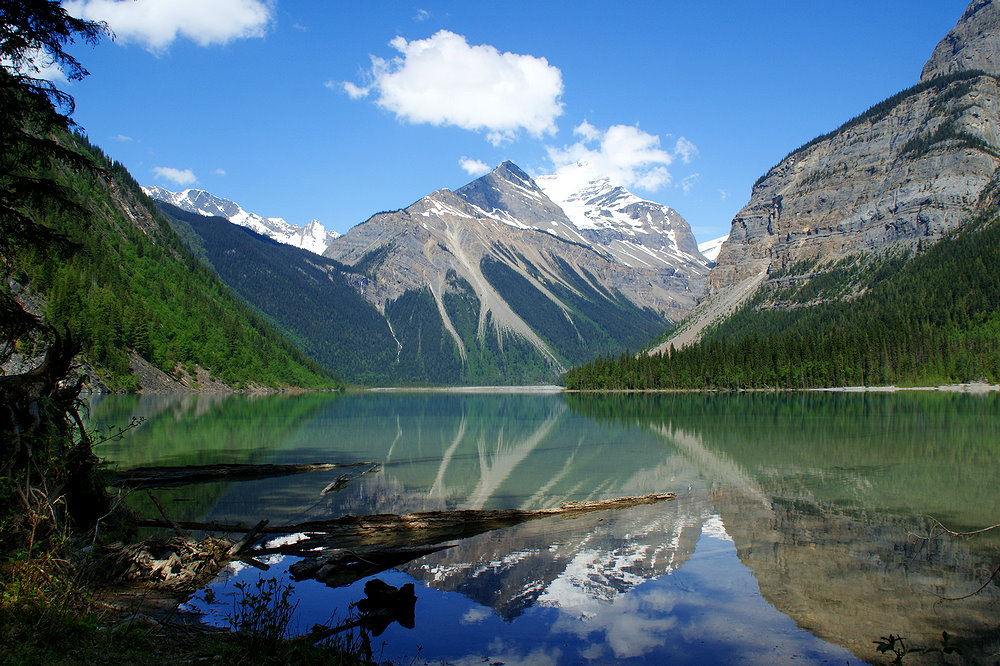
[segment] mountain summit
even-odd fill
[[[703,327],[728,314],[762,287],[779,295],[783,286],[802,284],[838,266],[858,265],[883,254],[909,255],[938,241],[978,213],[994,211],[998,194],[997,175],[1000,161],[1000,7],[991,0],[976,0],[969,5],[957,24],[937,46],[923,70],[923,80],[872,107],[833,130],[792,151],[756,182],[747,205],[737,213],[708,280],[709,297],[677,336],[663,345],[683,346],[696,339]],[[840,292],[849,295],[863,291],[870,285],[860,283]],[[766,302],[766,307],[781,308],[781,302]]]
[[[978,70],[1000,75],[1000,7],[992,0],[975,0],[968,7],[959,20],[958,24],[939,42],[921,73],[921,81],[925,81],[941,75],[945,75],[963,71]]]
[[[307,250],[315,254],[322,254],[330,242],[340,235],[334,231],[327,232],[322,224],[315,219],[303,228],[293,225],[279,217],[267,218],[246,211],[235,202],[219,197],[201,189],[187,189],[180,192],[173,192],[157,186],[143,187],[144,192],[153,199],[167,203],[186,211],[206,216],[222,217],[239,226],[243,226],[278,242]]]
[[[602,246],[619,261],[627,266],[662,267],[678,267],[693,264],[708,265],[708,260],[700,254],[697,243],[688,223],[679,213],[670,207],[641,198],[605,177],[594,178],[583,163],[561,168],[556,174],[537,177],[536,181],[539,187],[563,209],[577,230],[591,243]]]
[[[667,228],[650,208],[628,208],[638,200],[607,208],[610,223],[600,229],[582,228],[524,170],[506,161],[491,172],[457,190],[439,189],[402,210],[377,214],[332,242],[325,254],[365,277],[354,281],[361,294],[387,316],[398,339],[400,367],[434,364],[454,382],[490,382],[499,383],[551,381],[565,368],[598,355],[638,348],[667,324],[681,318],[699,302],[709,264],[696,250],[686,252],[690,230],[679,215],[672,219],[677,229]],[[644,234],[658,239],[649,243],[661,253],[623,242]]]

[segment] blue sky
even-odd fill
[[[404,207],[436,189],[461,187],[483,168],[510,159],[534,175],[552,172],[559,164],[582,158],[593,162],[640,195],[673,206],[689,221],[699,241],[726,234],[732,216],[747,202],[752,183],[789,151],[915,82],[933,47],[956,22],[967,4],[964,0],[691,3],[662,0],[658,2],[461,2],[234,0],[74,0],[65,4],[73,14],[108,20],[118,39],[74,50],[92,76],[67,88],[77,101],[76,120],[109,155],[125,164],[141,184],[177,190],[195,186],[234,200],[250,211],[302,225],[315,218],[341,233],[378,211]]]

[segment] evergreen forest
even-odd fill
[[[565,387],[575,390],[793,389],[836,386],[929,385],[977,381],[1000,382],[1000,220],[980,217],[972,220],[932,246],[875,255],[856,254],[824,267],[808,261],[773,274],[750,300],[729,317],[706,330],[697,344],[659,354],[605,356],[565,374]]]
[[[34,293],[47,322],[58,330],[69,330],[81,342],[83,355],[102,383],[112,390],[134,390],[139,380],[130,367],[130,354],[137,354],[170,376],[182,371],[194,377],[199,368],[232,387],[335,387],[338,381],[281,336],[264,319],[241,303],[207,266],[189,251],[121,164],[114,163],[82,136],[66,134],[59,140],[92,162],[93,170],[54,167],[48,176],[73,192],[86,208],[86,215],[56,209],[39,211],[39,222],[65,236],[78,250],[66,259],[40,245],[19,249],[12,258],[12,278],[28,293]],[[34,350],[22,347],[19,351],[30,356]]]
[[[191,213],[158,201],[157,206],[196,254],[204,258],[221,279],[245,302],[280,330],[313,360],[349,381],[362,384],[385,382],[388,376],[387,370],[395,359],[397,344],[384,317],[353,288],[349,281],[364,279],[363,275],[338,262],[289,245],[282,244],[222,218]]]

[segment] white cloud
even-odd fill
[[[217,168],[212,171],[213,175],[226,176],[227,172],[223,169],[221,168]]]
[[[728,191],[724,189],[719,189],[718,192],[719,192],[720,200],[724,201],[728,199],[729,195]]]
[[[699,152],[697,147],[683,136],[678,138],[675,143],[674,152],[675,156],[679,157],[685,164],[690,163],[692,159],[698,156]]]
[[[19,73],[33,78],[46,80],[55,83],[66,83],[67,79],[60,67],[54,61],[51,55],[43,49],[35,48],[24,51],[16,71]],[[7,57],[2,57],[0,61],[0,65],[9,70],[15,70],[13,61]]]
[[[179,169],[171,167],[165,167],[157,166],[152,168],[156,176],[160,179],[168,181],[181,186],[191,185],[197,182],[197,178],[191,169]]]
[[[430,18],[430,12],[425,9],[417,9],[414,19],[416,21],[421,22],[425,21]]]
[[[463,157],[459,159],[459,166],[471,176],[479,176],[491,171],[490,166],[483,161],[471,159],[463,156]]]
[[[561,72],[544,58],[499,51],[491,45],[469,45],[464,37],[442,29],[427,39],[410,41],[398,36],[389,43],[400,55],[389,60],[373,57],[370,73],[371,86],[344,85],[345,91],[354,98],[361,97],[361,91],[374,91],[378,105],[396,114],[398,119],[415,124],[450,125],[469,130],[486,132],[488,140],[495,145],[515,138],[522,129],[535,136],[556,133],[555,119],[562,113],[562,104],[559,100],[563,87]]]
[[[134,141],[133,137],[126,135],[122,134],[118,134],[112,137],[114,141],[125,143],[133,142]]]
[[[685,195],[690,193],[694,188],[700,178],[700,173],[694,173],[683,178],[681,182],[681,189]]]
[[[480,606],[476,606],[469,609],[460,620],[461,623],[466,625],[479,623],[487,619],[491,615],[490,611],[485,608]]]
[[[342,82],[342,88],[350,98],[356,100],[364,97],[368,95],[371,89],[360,87],[351,82]],[[332,87],[328,83],[328,87]]]
[[[556,169],[582,169],[588,172],[588,177],[593,178],[605,177],[617,184],[627,187],[638,187],[653,191],[671,183],[671,176],[667,168],[673,162],[673,157],[660,147],[660,137],[641,131],[637,126],[623,125],[613,125],[604,132],[585,122],[573,131],[584,140],[562,148],[549,146],[546,150]]]
[[[108,0],[71,0],[63,5],[70,14],[84,19],[106,21],[119,40],[143,44],[150,51],[164,51],[177,37],[186,37],[201,46],[227,43],[237,38],[263,37],[273,18],[273,2],[269,0],[152,0],[130,1]]]
[[[590,142],[599,139],[602,133],[594,126],[587,121],[585,119],[581,124],[573,129],[574,134],[582,137],[586,141]]]

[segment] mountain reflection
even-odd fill
[[[911,645],[936,646],[943,630],[959,637],[964,643],[969,663],[993,663],[1000,649],[996,618],[1000,617],[1000,586],[994,584],[966,600],[946,601],[973,592],[990,577],[1000,558],[1000,535],[990,532],[974,539],[922,538],[935,532],[929,514],[963,529],[996,524],[998,499],[993,488],[1000,471],[997,396],[911,395],[893,396],[794,396],[800,404],[789,404],[786,397],[706,405],[701,397],[675,396],[657,398],[659,409],[651,415],[649,403],[635,405],[643,414],[619,408],[611,418],[643,422],[695,465],[711,485],[711,510],[719,514],[743,564],[752,570],[765,599],[816,635],[850,649],[861,658],[872,658],[872,639],[892,633],[908,636]],[[716,414],[727,406],[742,411],[742,429],[720,428]],[[575,408],[593,412],[595,406],[576,401]]]
[[[319,494],[336,474],[317,474],[172,490],[187,518],[251,522],[266,517],[276,523],[364,513],[398,513],[451,508],[544,508],[575,500],[594,500],[669,491],[678,493],[675,501],[563,518],[547,518],[462,540],[456,547],[415,560],[400,569],[433,589],[462,594],[510,623],[534,609],[558,609],[558,618],[549,629],[588,640],[589,631],[603,632],[604,642],[579,658],[622,659],[663,648],[673,627],[719,639],[729,628],[690,625],[694,607],[710,607],[745,629],[730,649],[743,651],[767,641],[750,628],[760,623],[729,600],[734,572],[719,564],[718,579],[691,564],[696,551],[731,553],[752,573],[762,596],[797,625],[866,659],[874,658],[872,640],[890,633],[906,635],[913,645],[932,646],[944,630],[964,641],[967,661],[994,660],[1000,589],[996,584],[963,601],[942,601],[975,591],[1000,561],[1000,535],[991,532],[972,539],[917,539],[931,531],[930,515],[961,531],[996,523],[1000,506],[994,483],[1000,476],[999,396],[790,394],[617,396],[385,394],[246,401],[239,397],[181,408],[156,405],[154,415],[116,452],[120,460],[157,465],[156,451],[173,464],[219,458],[275,462],[378,461],[379,469],[352,480],[339,493]],[[220,432],[234,431],[220,448],[207,444]],[[471,626],[483,620],[474,608],[461,620]],[[748,596],[756,593],[747,581],[738,583]],[[129,412],[120,405],[110,412],[119,417]]]

